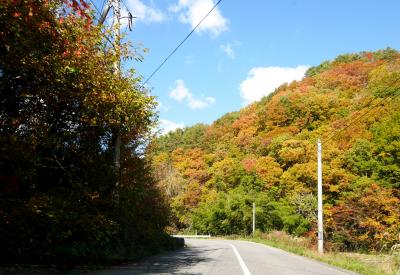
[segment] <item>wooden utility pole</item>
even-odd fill
[[[113,17],[115,26],[114,27],[114,41],[115,45],[116,59],[114,65],[114,71],[118,78],[120,75],[120,21],[121,17],[120,4],[120,0],[112,0],[112,4],[114,8],[113,11]],[[120,161],[121,139],[120,132],[117,125],[117,128],[113,130],[114,148],[114,171],[116,178],[116,182],[114,192],[114,201],[119,205],[119,195],[118,188],[120,177]]]
[[[318,139],[317,146],[317,152],[318,172],[318,252],[322,254],[323,252],[324,254],[323,233],[323,212],[322,191],[322,147],[320,139]]]
[[[121,13],[120,0],[109,0],[105,7],[99,19],[98,24],[103,24],[111,7],[113,8],[114,32],[114,46],[116,57],[114,64],[114,72],[119,78],[120,74],[120,29]],[[121,137],[120,132],[118,127],[112,130],[113,137],[112,138],[113,153],[114,171],[116,179],[115,187],[112,194],[114,202],[118,205],[119,203],[119,193],[117,189],[119,185],[120,173],[120,163]]]

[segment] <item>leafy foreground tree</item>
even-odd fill
[[[124,259],[133,258],[148,254],[170,244],[171,240],[162,231],[168,221],[168,210],[149,173],[148,165],[140,153],[150,134],[150,129],[156,119],[154,98],[137,89],[138,80],[132,71],[121,76],[115,75],[113,65],[117,57],[114,48],[109,44],[101,29],[93,24],[89,7],[84,1],[68,0],[51,1],[41,0],[4,0],[0,6],[0,135],[0,259],[5,262],[52,262],[73,263],[82,261]],[[121,152],[121,168],[118,174],[114,169],[113,155],[115,132],[119,132],[122,141]],[[128,45],[122,45],[121,58],[129,58]]]

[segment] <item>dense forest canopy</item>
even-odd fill
[[[0,3],[0,240],[0,261],[65,262],[70,263],[104,259],[123,259],[139,257],[154,251],[169,243],[169,237],[162,231],[168,222],[168,209],[150,174],[148,166],[139,149],[147,144],[156,118],[154,98],[138,88],[140,79],[131,71],[115,74],[115,63],[118,59],[141,58],[128,50],[130,45],[121,45],[120,52],[116,50],[102,27],[94,24],[89,4],[82,0],[5,0]],[[121,139],[121,169],[116,172],[113,157],[116,131]]]
[[[220,234],[251,233],[251,204],[256,201],[257,227],[260,231],[283,230],[295,235],[304,235],[315,238],[316,226],[316,140],[321,137],[323,148],[323,177],[325,232],[329,247],[336,249],[380,250],[389,248],[397,240],[400,229],[400,97],[400,53],[395,50],[388,48],[380,51],[340,55],[332,61],[327,61],[308,70],[303,80],[282,85],[273,93],[237,112],[228,113],[208,126],[200,124],[163,135],[153,142],[150,148],[155,174],[159,185],[170,200],[174,217],[173,230],[196,230],[203,233]]]

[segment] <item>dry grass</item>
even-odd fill
[[[374,267],[379,266],[379,268],[384,272],[381,274],[396,274],[395,270],[400,275],[396,259],[400,255],[380,254],[372,254],[350,253],[338,253],[341,255],[347,258],[349,258],[354,259],[367,265],[368,266],[372,266]]]

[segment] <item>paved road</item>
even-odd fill
[[[355,274],[323,263],[282,251],[278,249],[255,243],[242,241],[184,239],[188,247],[180,250],[151,257],[139,262],[127,265],[120,266],[107,270],[98,271],[90,273],[99,275],[118,274],[186,274],[195,275],[199,274],[232,275],[259,275],[277,274],[281,275],[330,274],[334,275]]]

